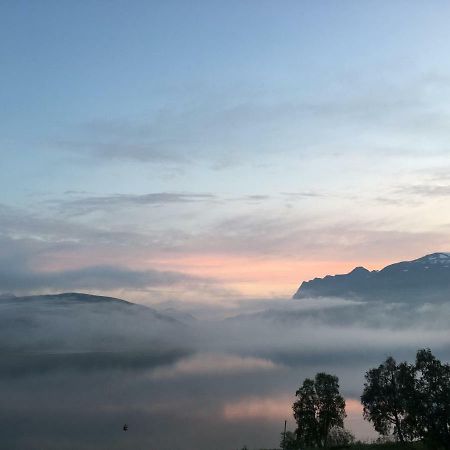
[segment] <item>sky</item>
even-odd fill
[[[304,279],[349,271],[357,265],[377,270],[386,264],[450,249],[450,149],[450,93],[449,30],[450,5],[443,1],[280,1],[126,1],[5,1],[0,4],[0,291],[18,293],[77,291],[112,294],[151,305],[162,301],[228,304],[230,299],[289,298]]]
[[[431,347],[438,357],[449,360],[448,303],[363,303],[354,299],[290,299],[303,280],[350,271],[358,265],[377,270],[391,263],[450,249],[450,34],[450,3],[442,1],[286,1],[117,1],[4,1],[0,1],[0,342],[3,409],[0,414],[7,448],[30,448],[37,443],[48,449],[147,446],[201,450],[276,446],[285,418],[294,430],[291,406],[300,381],[322,370],[338,375],[348,414],[346,425],[360,438],[375,437],[372,426],[362,420],[360,403],[365,371],[380,364],[388,355],[411,362],[418,347]],[[52,298],[12,299],[2,293],[27,294],[82,292],[114,296],[155,308],[81,300],[72,294],[67,302]],[[130,422],[129,434],[122,433],[122,423]]]

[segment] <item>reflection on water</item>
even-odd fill
[[[140,448],[201,450],[241,448],[245,443],[252,448],[277,446],[285,418],[290,429],[294,428],[291,409],[295,391],[304,378],[323,370],[338,375],[342,392],[347,399],[347,424],[358,437],[374,436],[371,425],[363,422],[358,398],[361,393],[364,371],[377,364],[391,351],[399,359],[412,359],[418,347],[429,346],[445,361],[450,335],[441,317],[448,314],[449,305],[420,309],[382,305],[370,306],[353,302],[334,304],[316,302],[311,309],[288,303],[253,313],[247,308],[245,316],[211,322],[197,321],[189,324],[140,311],[102,306],[91,309],[83,305],[71,305],[48,314],[43,305],[3,309],[0,317],[2,356],[0,363],[0,418],[2,425],[2,446],[9,449],[115,449]],[[123,432],[123,423],[129,424],[128,432]]]

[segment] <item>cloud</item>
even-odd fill
[[[420,185],[404,186],[397,191],[402,194],[415,195],[431,198],[450,197],[450,185],[429,185],[424,184]]]
[[[26,211],[16,208],[0,207],[1,279],[5,290],[22,287],[43,289],[47,286],[64,290],[123,287],[121,293],[107,292],[114,295],[126,295],[148,301],[138,291],[132,292],[132,285],[149,295],[149,289],[166,286],[174,288],[172,294],[159,291],[154,295],[190,297],[190,301],[202,298],[211,303],[211,296],[223,298],[239,290],[242,295],[265,296],[288,295],[303,280],[350,269],[355,265],[368,264],[370,268],[379,268],[396,260],[416,257],[448,247],[448,234],[445,229],[423,231],[419,228],[406,230],[393,219],[374,220],[353,218],[343,219],[317,213],[291,211],[274,214],[270,205],[259,205],[253,210],[243,204],[235,211],[221,210],[221,203],[226,200],[216,195],[211,200],[207,194],[176,196],[134,196],[117,199],[117,205],[111,209],[111,217],[103,218],[55,215],[43,208]],[[146,202],[167,201],[176,208],[151,208],[151,214],[146,215]],[[108,199],[94,197],[93,207],[108,208]],[[133,225],[129,225],[130,217],[124,213],[129,204],[137,206],[133,212]],[[204,202],[213,202],[218,208],[204,208]],[[250,284],[260,288],[258,292],[245,290]],[[74,211],[81,211],[85,207],[81,204],[74,205]],[[180,205],[185,205],[187,209],[180,212]]]
[[[152,270],[139,271],[115,266],[88,266],[79,269],[47,272],[41,272],[30,270],[10,270],[5,266],[0,272],[0,290],[4,291],[25,292],[48,290],[76,290],[80,289],[95,290],[136,289],[146,289],[152,287],[171,286],[179,284],[187,284],[195,282],[207,283],[207,280],[177,272]]]
[[[76,215],[85,214],[96,211],[105,211],[103,210],[116,211],[119,209],[130,207],[151,206],[159,206],[171,204],[187,203],[211,201],[216,200],[216,196],[212,194],[192,193],[180,193],[158,192],[138,195],[126,194],[119,194],[99,196],[90,196],[70,200],[62,201],[59,206],[62,211],[70,215]]]
[[[182,147],[184,142],[179,142],[175,139],[158,139],[147,142],[146,141],[140,142],[135,139],[131,142],[124,140],[123,137],[116,137],[113,141],[105,137],[103,141],[99,140],[70,140],[56,139],[51,142],[51,146],[68,152],[79,158],[94,157],[98,160],[103,160],[105,161],[113,159],[126,160],[130,159],[135,161],[158,164],[186,164],[191,162],[191,158],[179,151],[174,151],[174,148]],[[114,129],[116,124],[111,125]]]
[[[142,290],[159,287],[214,285],[213,279],[170,270],[159,270],[151,268],[140,270],[124,266],[118,261],[111,262],[112,258],[103,258],[109,263],[97,264],[89,263],[94,246],[98,249],[114,246],[117,252],[124,244],[126,235],[130,246],[132,234],[110,233],[82,227],[77,230],[72,230],[70,225],[65,228],[63,222],[57,225],[53,222],[48,223],[48,228],[45,221],[24,220],[20,218],[3,227],[4,234],[0,233],[0,292],[29,292],[80,290],[110,291],[131,289]],[[69,260],[75,256],[75,267],[64,267],[64,261]],[[85,259],[77,253],[85,251],[89,252]],[[19,237],[10,237],[14,233]]]
[[[118,117],[108,120],[96,119],[82,125],[76,130],[65,130],[65,138],[52,138],[49,143],[51,147],[64,150],[82,159],[91,158],[108,163],[114,160],[128,160],[168,166],[190,166],[205,162],[215,168],[225,168],[250,161],[260,160],[261,155],[278,154],[282,148],[283,154],[302,155],[309,159],[319,155],[371,154],[375,149],[387,155],[417,155],[446,152],[449,135],[447,103],[448,86],[435,78],[428,76],[403,81],[401,85],[396,83],[381,83],[379,78],[368,80],[355,91],[355,81],[341,82],[338,91],[327,91],[312,98],[305,95],[278,93],[276,100],[270,95],[261,92],[257,101],[253,95],[236,101],[227,93],[220,93],[205,100],[179,104],[175,107],[166,107],[137,118]]]
[[[283,192],[280,194],[290,199],[313,198],[328,197],[331,195],[329,194],[325,194],[313,191],[305,191],[303,192]]]
[[[333,217],[327,217],[310,214],[303,218],[296,215],[287,215],[281,216],[266,214],[250,214],[237,215],[214,224],[208,232],[190,239],[186,244],[187,248],[201,248],[205,251],[240,255],[281,256],[299,259],[305,258],[310,261],[323,260],[352,260],[367,261],[379,259],[386,261],[402,258],[406,255],[419,256],[431,249],[447,248],[448,234],[443,231],[418,231],[405,230],[387,220],[380,221],[337,220]]]

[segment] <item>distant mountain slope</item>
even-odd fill
[[[69,293],[50,294],[23,296],[16,296],[12,294],[4,294],[0,295],[0,305],[4,305],[8,304],[12,307],[25,309],[34,307],[38,307],[42,308],[51,306],[52,307],[81,308],[84,306],[95,308],[103,308],[106,312],[112,310],[113,306],[116,311],[122,309],[129,312],[139,312],[145,316],[164,321],[175,323],[179,321],[171,315],[162,313],[152,308],[142,305],[133,303],[119,298],[82,293],[74,292],[67,292]]]
[[[315,297],[335,297],[354,298],[363,300],[400,301],[410,301],[435,302],[450,301],[450,253],[434,253],[412,261],[405,261],[389,265],[379,271],[369,271],[363,267],[357,267],[347,274],[316,278],[310,281],[303,282],[292,298],[297,299]]]
[[[186,325],[175,318],[145,306],[131,303],[121,299],[80,293],[65,293],[59,294],[17,297],[10,295],[0,298],[0,351],[22,350],[33,351],[63,351],[80,352],[89,351],[93,352],[108,351],[139,351],[161,346],[162,336],[173,336],[186,332]]]
[[[75,292],[70,292],[66,293],[37,295],[23,296],[16,296],[12,294],[4,294],[0,295],[0,301],[20,302],[50,302],[54,304],[83,303],[89,304],[100,303],[104,303],[127,305],[134,305],[133,303],[120,299],[112,297],[101,296]]]

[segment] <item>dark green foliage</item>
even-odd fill
[[[353,444],[346,448],[353,450],[426,450],[426,447],[420,442],[407,443],[403,444],[399,443],[364,443],[358,442]],[[301,447],[301,450],[314,450],[316,447]],[[337,447],[330,447],[329,446],[330,450],[334,449],[337,450]],[[261,450],[279,450],[277,449],[258,449]],[[300,449],[299,447],[296,447],[295,450]]]
[[[328,434],[332,426],[343,427],[343,421],[345,417],[345,401],[339,392],[339,388],[338,377],[324,373],[318,373],[314,380],[310,379],[305,379],[302,385],[296,392],[297,399],[293,406],[294,417],[297,423],[297,441],[300,446],[320,447],[327,447],[327,442]]]
[[[341,447],[343,448],[347,447],[351,444],[354,443],[355,439],[353,435],[350,431],[340,427],[335,426],[330,429],[328,436],[328,446],[333,448],[337,448]]]
[[[351,450],[426,450],[425,446],[420,442],[407,443],[403,444],[399,443],[367,443],[357,442],[348,447]],[[301,447],[301,450],[313,450],[315,447]],[[278,449],[257,449],[260,450],[280,450]],[[295,450],[299,449],[298,446]],[[334,449],[331,446],[330,449]]]
[[[351,446],[351,450],[425,450],[425,447],[419,441],[414,443],[408,443],[404,444],[398,443],[373,444],[357,443]]]
[[[290,431],[286,431],[285,435],[283,431],[281,434],[281,438],[280,445],[281,449],[286,450],[297,450],[299,449],[299,445],[297,441],[296,435],[294,432]]]
[[[414,436],[408,418],[408,395],[413,384],[414,376],[413,372],[409,366],[405,363],[397,364],[393,357],[388,357],[386,361],[377,368],[369,370],[365,375],[366,380],[363,393],[361,397],[361,401],[364,407],[363,412],[364,418],[372,422],[376,431],[383,435],[388,435],[392,432],[396,435],[401,443],[411,441]]]
[[[442,364],[428,349],[418,351],[415,364],[416,378],[413,401],[411,405],[411,415],[412,421],[417,429],[418,433],[431,448],[435,449],[439,448],[450,449],[450,366],[447,364]]]
[[[389,358],[377,368],[369,370],[366,374],[366,382],[361,400],[364,406],[364,417],[374,423],[375,429],[383,435],[388,435],[392,430],[400,442],[420,440],[430,449],[435,450],[443,449],[450,450],[450,365],[441,363],[428,348],[417,352],[415,364],[402,363],[397,365],[393,358]]]

